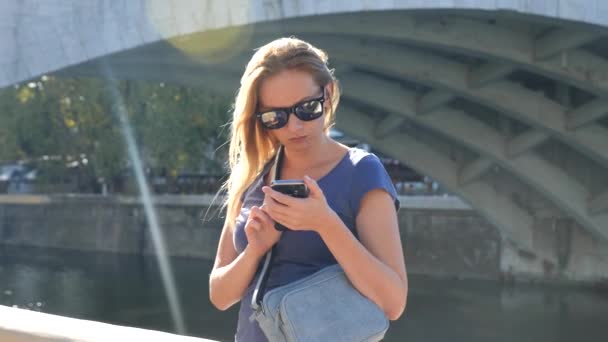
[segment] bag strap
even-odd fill
[[[261,294],[264,290],[267,278],[270,271],[271,261],[272,257],[276,244],[266,253],[266,254],[264,263],[260,274],[257,281],[252,297],[251,306],[254,311],[258,311],[261,307],[260,305],[262,296]],[[276,180],[280,179],[280,175],[281,167],[283,159],[283,147],[284,146],[280,145],[275,156],[275,160],[270,170],[270,180]]]

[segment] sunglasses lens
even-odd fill
[[[315,119],[319,117],[323,114],[323,106],[321,101],[317,100],[314,100],[303,103],[295,108],[295,115],[301,120],[306,121],[310,121]]]
[[[303,102],[290,109],[289,108],[283,109],[276,109],[257,114],[258,118],[267,129],[276,129],[284,127],[287,123],[292,110],[297,118],[303,121],[311,121],[323,116],[323,98],[320,99],[316,99]]]
[[[287,113],[284,111],[277,110],[273,111],[263,112],[260,116],[261,121],[264,126],[270,129],[274,129],[283,127],[287,122]]]

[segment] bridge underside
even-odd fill
[[[500,231],[505,239],[521,250],[545,257],[535,246],[535,226],[542,220],[565,221],[588,232],[591,239],[606,242],[608,238],[608,37],[606,29],[590,25],[504,12],[460,11],[383,11],[298,18],[245,26],[228,30],[200,33],[154,43],[94,60],[60,71],[61,76],[102,76],[106,65],[118,78],[160,81],[207,87],[222,94],[234,95],[240,75],[253,49],[276,37],[292,35],[308,40],[327,51],[343,90],[343,101],[338,113],[337,127],[348,134],[368,142],[381,151],[432,177],[469,203]]]

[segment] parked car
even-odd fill
[[[34,192],[34,181],[36,180],[38,171],[32,168],[22,164],[8,164],[0,166],[0,193],[30,193]]]

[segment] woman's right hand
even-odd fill
[[[275,222],[259,207],[253,206],[250,211],[248,219],[245,226],[245,231],[248,242],[248,248],[256,255],[260,257],[267,253],[274,244],[278,242],[282,234],[282,233],[274,228]]]

